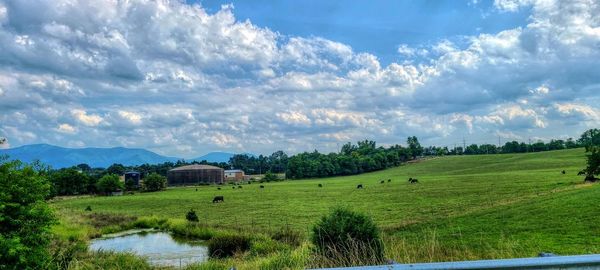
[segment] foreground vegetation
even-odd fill
[[[593,202],[600,194],[598,185],[583,182],[583,177],[576,175],[586,164],[585,149],[576,149],[535,153],[473,156],[450,156],[431,159],[386,170],[361,175],[307,180],[266,183],[263,190],[256,184],[245,184],[242,189],[225,186],[220,190],[213,186],[174,188],[158,193],[139,193],[115,197],[86,197],[57,199],[50,205],[60,213],[62,223],[54,228],[59,235],[78,233],[89,238],[99,233],[120,230],[137,222],[138,226],[149,220],[160,220],[162,225],[155,225],[179,234],[208,239],[220,234],[248,234],[253,240],[250,249],[233,257],[213,260],[203,266],[235,266],[239,269],[253,269],[277,262],[278,266],[301,268],[316,260],[309,239],[311,227],[325,214],[339,206],[369,215],[382,231],[385,258],[400,262],[416,262],[535,256],[539,252],[553,252],[561,255],[600,252],[600,218],[595,214],[597,206]],[[273,235],[283,228],[298,232],[300,243],[292,245],[273,240]],[[92,215],[107,215],[101,221],[117,217],[112,223],[91,225],[95,219]],[[184,219],[190,208],[194,209],[199,221],[192,224]],[[213,204],[212,197],[223,194],[225,202]],[[408,184],[408,177],[419,178],[419,184]],[[365,189],[355,189],[361,183]],[[84,211],[89,205],[94,211]]]

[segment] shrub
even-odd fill
[[[268,170],[262,180],[268,182],[274,181],[278,181],[278,179],[277,175],[274,174],[269,171]]]
[[[286,227],[274,233],[271,237],[273,239],[278,241],[289,245],[293,247],[297,247],[298,246],[302,243],[303,239],[303,237],[301,233],[293,230],[288,227]]]
[[[186,219],[191,222],[198,222],[199,220],[199,219],[196,213],[193,209],[190,209],[190,211],[188,211],[186,215]]]
[[[370,217],[344,209],[335,209],[332,213],[322,218],[312,229],[311,241],[316,247],[317,251],[327,258],[333,258],[342,262],[375,263],[383,261],[384,249],[379,230]],[[350,260],[345,256],[353,256]]]
[[[261,236],[257,235],[253,237],[251,242],[250,253],[254,256],[264,256],[270,254],[275,253],[279,251],[289,250],[291,248],[285,244],[264,236],[260,235]]]
[[[125,186],[124,184],[125,190],[130,191],[137,190],[138,188],[138,187],[134,179],[129,179],[125,180]]]
[[[167,182],[165,177],[156,173],[151,173],[151,174],[144,178],[143,183],[144,190],[152,192],[153,191],[157,191],[162,190],[166,188],[166,182]]]
[[[243,235],[220,235],[216,236],[209,240],[208,245],[208,249],[210,257],[221,258],[231,256],[238,252],[243,252],[249,250],[250,246],[250,239]]]

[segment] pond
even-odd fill
[[[127,252],[131,252],[147,258],[150,264],[157,266],[173,266],[178,267],[187,265],[191,263],[207,261],[208,257],[208,250],[203,241],[194,241],[189,239],[176,237],[168,233],[159,231],[130,230],[116,234],[105,235],[101,238],[92,240],[90,244],[90,249],[94,251],[102,250],[106,251]]]

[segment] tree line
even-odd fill
[[[553,139],[546,143],[542,141],[537,141],[531,144],[515,141],[510,141],[501,146],[490,144],[472,144],[465,147],[448,148],[435,146],[423,147],[416,136],[408,137],[404,146],[398,144],[386,147],[378,146],[375,141],[367,140],[344,144],[339,151],[325,154],[317,151],[299,153],[289,157],[284,151],[277,151],[269,155],[261,155],[239,154],[232,156],[228,162],[189,162],[182,160],[157,164],[145,164],[134,166],[125,166],[121,164],[114,164],[106,168],[93,168],[86,164],[80,164],[74,167],[55,170],[49,170],[49,179],[52,184],[51,195],[69,195],[107,193],[117,190],[130,190],[139,189],[151,191],[155,190],[154,186],[163,187],[168,170],[178,167],[193,164],[203,164],[215,166],[225,169],[241,169],[247,174],[285,173],[287,179],[294,179],[324,177],[357,174],[390,168],[420,157],[430,156],[494,154],[535,152],[576,148],[596,144],[598,129],[592,129],[583,133],[579,139]],[[123,174],[128,171],[136,171],[142,173],[142,179],[154,174],[153,182],[159,176],[164,177],[157,183],[152,183],[153,188],[139,187],[132,185],[119,185],[114,177]]]

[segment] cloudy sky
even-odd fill
[[[293,153],[312,150],[333,151],[344,142],[371,138],[381,144],[404,143],[407,136],[417,135],[424,144],[452,146],[456,143],[496,143],[500,141],[576,137],[583,131],[600,125],[600,1],[503,0],[489,1],[383,1],[373,2],[341,1],[202,1],[0,0],[0,137],[7,137],[9,148],[38,142],[71,147],[142,147],[165,155],[191,157],[217,150],[240,152],[268,153],[280,149]]]

